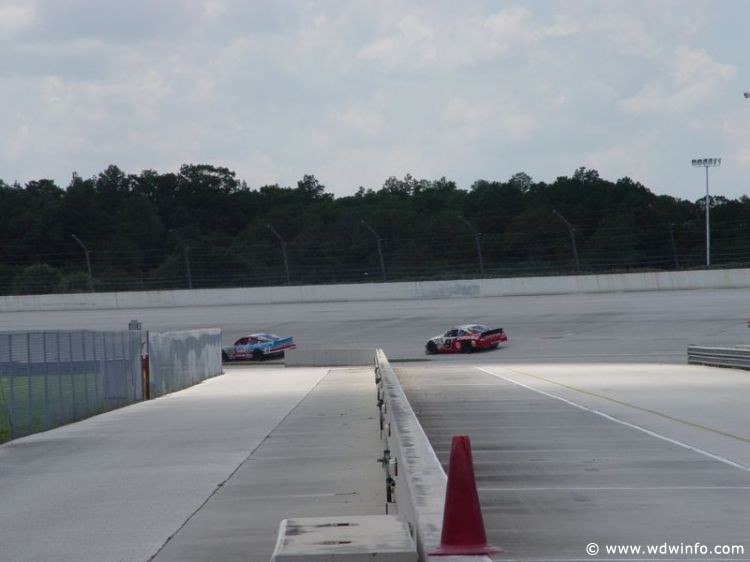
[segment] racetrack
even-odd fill
[[[475,444],[477,471],[490,539],[508,550],[503,560],[558,560],[589,559],[584,550],[587,543],[616,544],[708,543],[745,545],[744,555],[721,558],[750,559],[750,544],[745,544],[750,521],[750,420],[745,398],[750,392],[750,372],[685,365],[685,353],[688,343],[721,344],[748,343],[749,289],[466,299],[269,305],[63,312],[5,313],[0,316],[0,330],[67,328],[122,329],[130,319],[139,318],[147,329],[160,331],[219,326],[226,344],[245,332],[264,331],[294,336],[300,348],[383,347],[390,359],[419,360],[394,365],[439,457],[445,462],[451,434],[468,433]],[[470,322],[505,328],[511,340],[502,349],[468,355],[424,356],[424,341],[454,325]]]
[[[216,326],[222,329],[224,342],[228,344],[242,334],[261,331],[294,336],[299,348],[381,347],[391,359],[424,358],[424,342],[456,324],[475,322],[506,329],[510,340],[505,348],[492,353],[491,361],[532,362],[684,362],[686,347],[689,343],[750,343],[746,322],[750,314],[750,289],[724,289],[719,290],[599,294],[369,302],[345,302],[205,307],[3,313],[0,317],[0,329],[9,330],[85,328],[100,329],[122,329],[133,318],[141,320],[147,330],[162,331]],[[485,355],[440,357],[441,361],[487,362]]]

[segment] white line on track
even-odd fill
[[[685,352],[664,352],[630,353],[584,354],[586,353],[574,355],[562,354],[540,355],[534,355],[532,360],[536,361],[541,359],[564,358],[575,358],[579,359],[586,358],[630,357],[680,357],[684,358]],[[523,355],[503,354],[503,359],[531,359],[530,355]]]
[[[487,487],[479,486],[480,491],[493,492],[503,492],[508,491],[512,492],[533,491],[659,491],[664,490],[668,491],[679,490],[750,490],[750,486],[688,486],[638,487]]]
[[[563,402],[582,410],[590,412],[609,420],[631,428],[656,438],[684,448],[731,466],[745,471],[750,473],[750,467],[741,464],[699,448],[677,440],[670,438],[635,424],[628,422],[596,409],[577,403],[562,397],[533,387],[511,378],[493,372],[481,367],[475,367],[480,371],[532,391]]]
[[[747,562],[747,558],[712,558],[707,556],[702,558],[663,558],[656,556],[652,558],[625,558],[621,559],[608,557],[599,559],[608,562],[652,562],[656,561],[663,562],[710,562],[714,561],[729,562]],[[537,559],[523,559],[501,558],[502,562],[580,562],[587,559],[596,560],[596,556],[590,556],[586,558],[578,558],[566,559],[553,557]]]

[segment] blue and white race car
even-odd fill
[[[257,333],[240,337],[232,346],[222,347],[222,359],[224,362],[248,360],[256,360],[261,361],[266,359],[283,357],[285,351],[297,348],[292,337],[288,337],[282,338],[276,335],[267,333]]]

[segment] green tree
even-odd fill
[[[21,273],[14,280],[14,291],[18,294],[44,294],[56,292],[62,278],[61,274],[57,269],[53,268],[46,264],[36,264],[24,268]]]

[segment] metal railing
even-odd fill
[[[196,330],[156,333],[151,331],[148,335],[149,378],[149,396],[153,398],[191,386],[211,377],[221,374],[222,370],[221,351],[221,331],[217,328]]]
[[[141,348],[140,333],[131,331],[80,331],[65,331],[0,332],[0,442],[56,427],[135,402],[141,398]]]
[[[694,345],[690,345],[687,350],[688,360],[688,364],[697,364],[713,366],[737,368],[750,370],[750,346],[733,346],[713,347]]]

